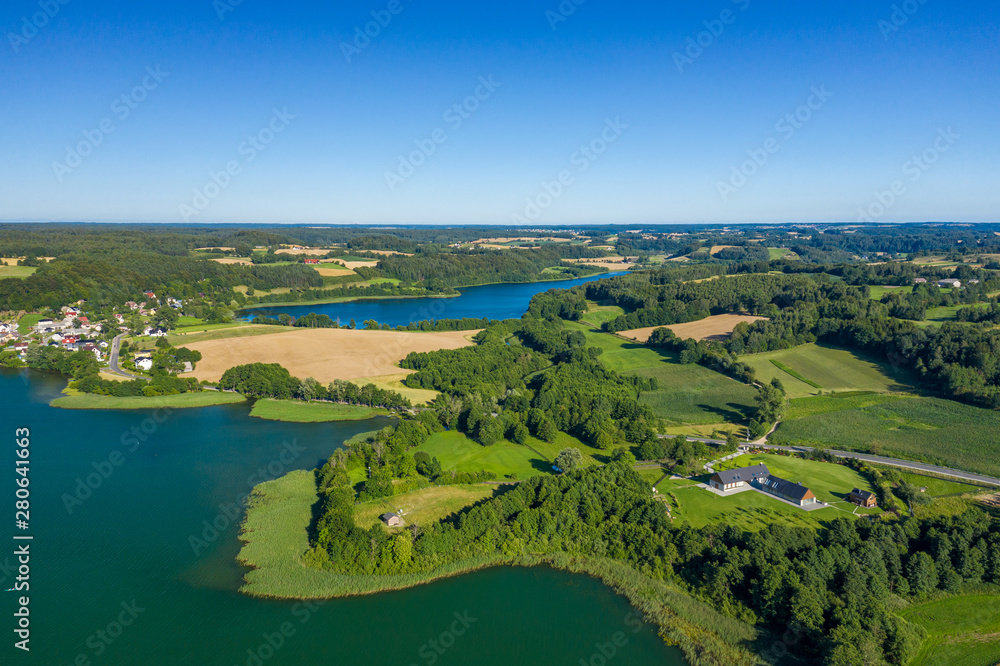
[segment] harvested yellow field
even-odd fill
[[[306,255],[310,256],[327,254],[330,250],[329,249],[315,248],[303,248],[282,248],[275,251],[276,254]]]
[[[208,247],[196,248],[195,251],[203,251],[216,250],[229,251],[233,251],[236,249],[233,247],[216,246],[214,247]]]
[[[766,318],[746,315],[726,314],[711,316],[702,320],[675,325],[650,327],[620,332],[620,336],[642,342],[646,342],[654,329],[659,328],[667,328],[673,331],[676,336],[681,339],[710,340],[722,340],[728,338],[732,333],[737,324],[744,322],[749,323]]]
[[[634,261],[629,261],[630,257],[614,256],[593,259],[569,259],[563,260],[568,263],[572,263],[576,264],[605,267],[612,271],[623,271],[634,265]]]
[[[375,260],[371,260],[369,261],[349,261],[341,262],[349,269],[354,269],[360,267],[375,267],[379,262]]]
[[[204,381],[218,381],[226,370],[235,366],[257,362],[278,363],[300,378],[313,377],[324,383],[337,379],[349,380],[402,374],[397,363],[409,353],[461,348],[473,344],[470,339],[478,331],[436,332],[409,332],[338,329],[299,329],[264,336],[210,340],[184,345],[203,354],[194,372],[186,374]]]
[[[222,264],[235,265],[252,265],[252,262],[248,259],[244,258],[228,257],[223,258],[212,258],[211,260]]]
[[[726,245],[715,245],[710,250],[710,255],[714,255],[721,251],[725,249],[734,248],[738,246]]]

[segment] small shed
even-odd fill
[[[849,501],[863,507],[869,508],[873,508],[877,507],[877,499],[874,493],[856,488],[851,491],[848,497]]]
[[[396,526],[400,526],[402,523],[400,516],[395,513],[389,512],[380,516],[380,518],[387,526],[391,527]]]

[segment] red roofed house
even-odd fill
[[[309,258],[306,258],[304,261],[305,264],[318,264],[321,262],[317,259]]]

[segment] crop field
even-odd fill
[[[258,399],[250,412],[250,416],[276,421],[309,423],[358,420],[363,420],[388,413],[384,410],[358,405],[349,405],[321,402],[309,402],[289,400]]]
[[[610,369],[621,373],[657,378],[660,389],[642,394],[641,401],[651,406],[657,416],[679,425],[703,425],[742,421],[746,412],[751,409],[756,391],[749,386],[696,364],[679,364],[676,354],[653,349],[609,334],[594,331],[581,324],[567,323],[568,328],[583,331],[587,337],[587,345],[600,347],[605,352],[598,358]]]
[[[398,513],[403,519],[404,525],[397,528],[389,528],[389,531],[400,531],[412,524],[424,526],[432,524],[494,495],[497,487],[485,485],[451,485],[449,486],[435,486],[403,494],[358,504],[355,508],[355,521],[358,526],[367,530],[372,526],[381,523],[380,516],[387,512]]]
[[[1000,662],[1000,590],[996,595],[980,594],[951,597],[909,607],[899,611],[899,615],[927,630],[929,636],[917,657],[910,663],[914,666],[992,666]]]
[[[765,318],[755,316],[730,314],[712,316],[697,321],[665,326],[648,327],[619,332],[619,335],[641,342],[646,342],[653,331],[657,328],[667,328],[673,331],[676,336],[681,339],[712,340],[724,340],[731,335],[737,324],[742,323],[751,323]]]
[[[403,380],[412,372],[407,370],[397,369],[395,373],[386,375],[371,377],[361,377],[350,380],[361,387],[370,383],[383,390],[390,390],[400,394],[409,399],[414,406],[423,405],[433,401],[439,393],[433,390],[427,389],[411,388],[404,385]]]
[[[861,391],[882,393],[904,391],[910,388],[907,374],[884,363],[877,362],[850,351],[833,347],[808,344],[784,350],[745,356],[739,359],[755,369],[758,378],[764,382],[778,377],[790,398],[798,398],[822,393],[849,391]]]
[[[340,277],[350,275],[355,275],[354,271],[349,268],[343,267],[336,264],[331,264],[329,265],[315,265],[309,266],[312,268],[322,276],[327,277]]]
[[[504,441],[488,447],[480,444],[457,431],[448,431],[435,434],[413,451],[424,451],[439,460],[444,471],[475,472],[485,470],[494,472],[497,476],[498,480],[509,474],[516,474],[519,480],[546,473],[551,473],[551,463],[542,459],[528,447]]]
[[[821,502],[836,503],[841,507],[853,512],[853,506],[846,502],[847,495],[855,488],[871,491],[875,491],[864,477],[845,465],[807,460],[794,457],[771,454],[760,454],[756,455],[743,455],[719,465],[716,469],[720,470],[766,464],[772,474],[789,481],[800,483],[810,489]]]
[[[354,380],[358,378],[400,374],[397,362],[413,351],[423,352],[464,347],[472,344],[469,339],[478,331],[438,332],[409,332],[336,329],[290,329],[283,327],[269,327],[278,329],[279,333],[236,338],[225,338],[185,344],[188,348],[202,352],[203,358],[190,375],[202,380],[217,381],[228,368],[256,362],[279,363],[299,378],[314,377],[324,384],[335,379]]]
[[[920,460],[994,476],[1000,475],[1000,442],[996,435],[1000,428],[1000,413],[937,398],[914,397],[861,407],[815,414],[798,418],[794,407],[775,433],[780,439],[791,443],[833,448]]]

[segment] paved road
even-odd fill
[[[852,459],[908,469],[929,472],[958,479],[1000,486],[1000,479],[949,468],[922,463],[853,452],[848,452],[828,449],[824,451],[839,458]],[[760,444],[753,444],[754,448],[800,452],[809,452],[815,450],[811,447],[794,447]]]
[[[136,379],[140,377],[126,372],[119,368],[119,355],[121,339],[123,338],[125,334],[120,334],[113,339],[109,356],[110,372],[114,374],[132,379]]]

